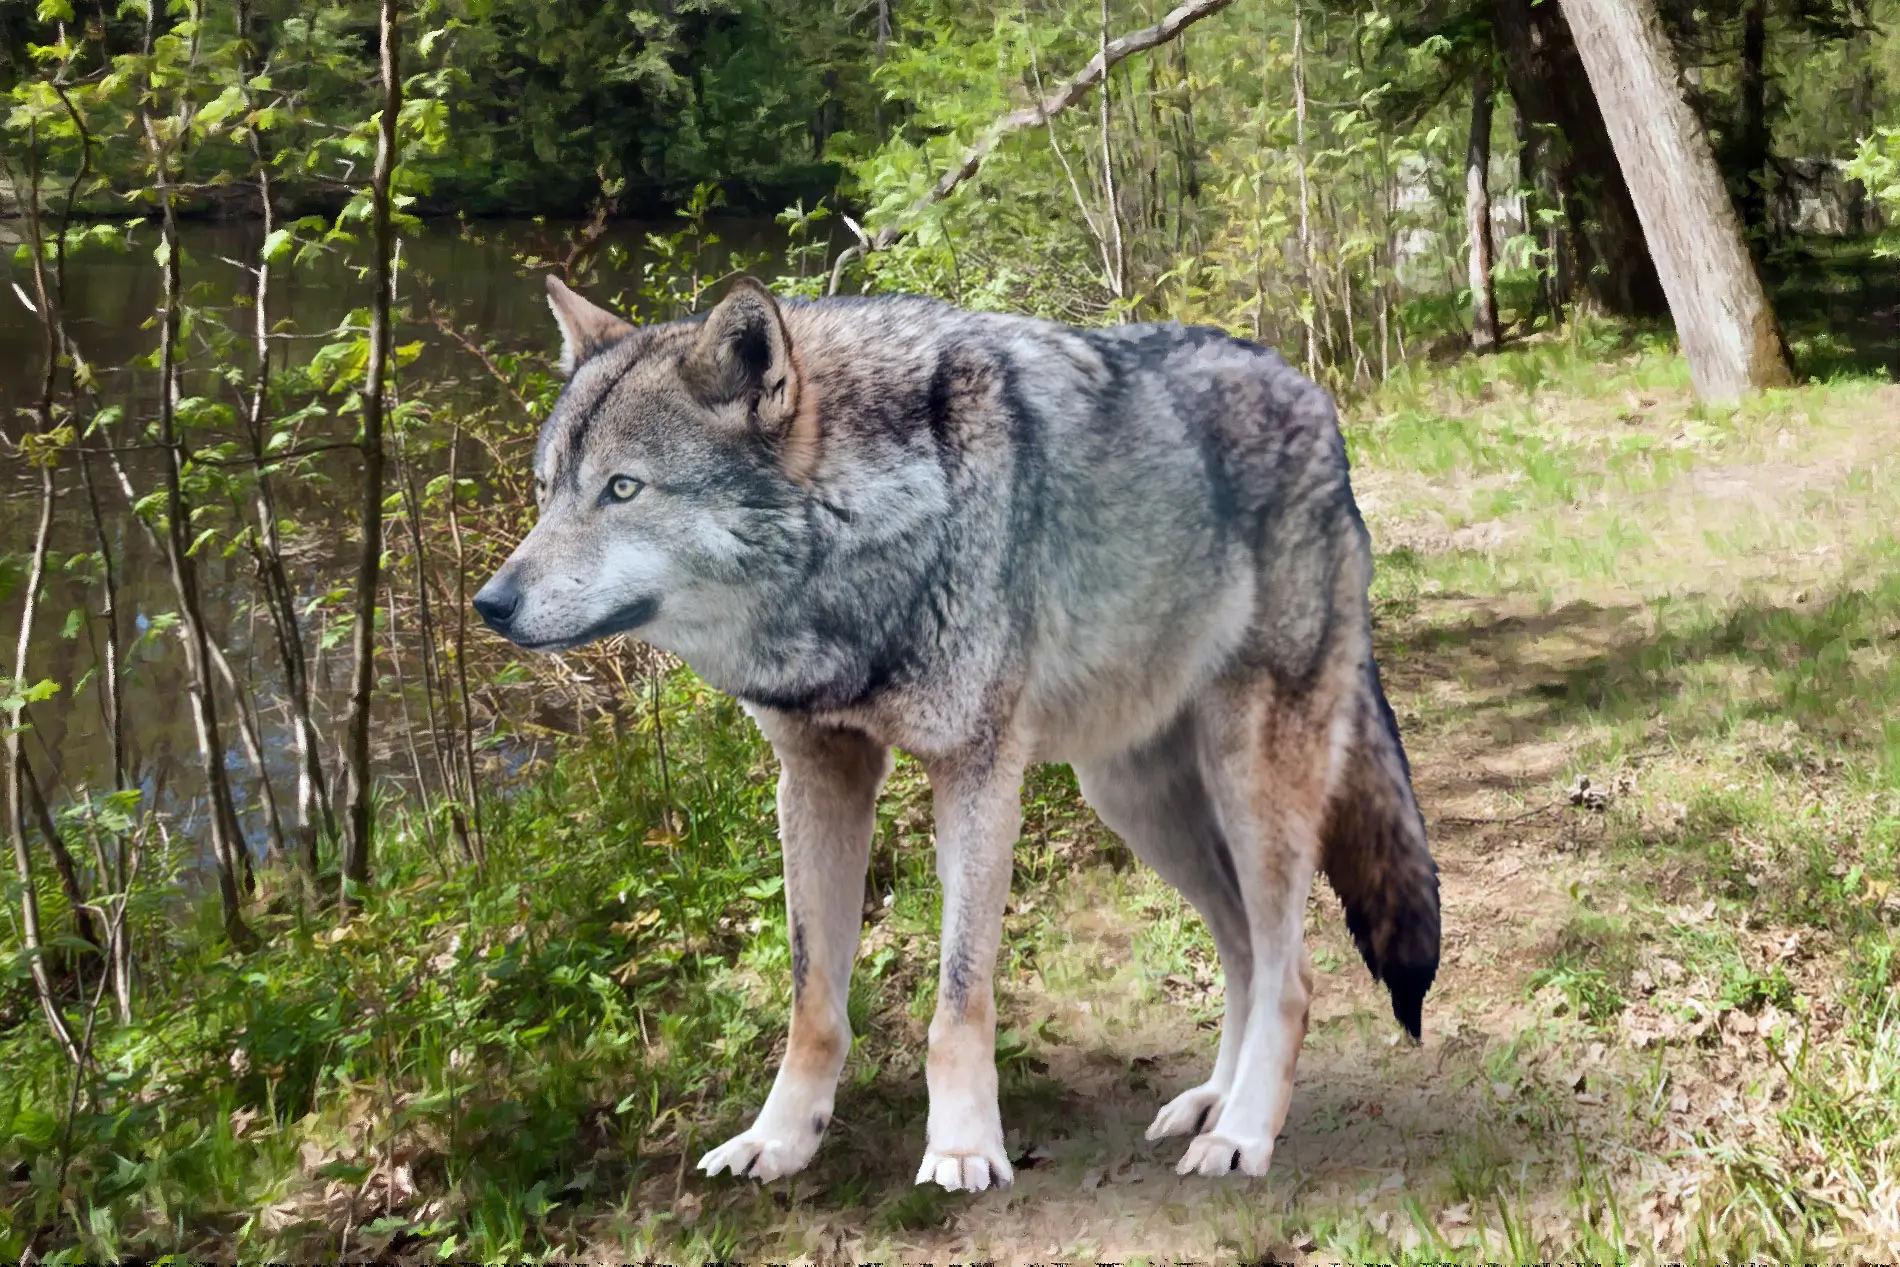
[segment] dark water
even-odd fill
[[[558,346],[540,271],[524,266],[523,255],[559,258],[567,253],[561,226],[484,222],[470,231],[440,224],[402,237],[397,300],[410,319],[396,330],[397,344],[420,343],[420,356],[400,374],[411,392],[428,385],[439,431],[447,430],[447,409],[520,411],[476,359],[443,335],[429,319],[431,306],[505,350],[553,355]],[[188,829],[203,809],[181,647],[166,625],[177,604],[164,562],[137,523],[109,465],[95,458],[91,470],[99,491],[107,542],[119,570],[121,645],[126,644],[125,728],[135,779]],[[73,554],[99,548],[75,461],[60,467],[51,567],[31,641],[28,680],[53,679],[61,693],[33,709],[26,750],[57,800],[112,787],[111,752],[97,682],[105,633],[98,587],[66,567]],[[74,342],[100,375],[105,400],[126,410],[117,443],[132,445],[136,422],[156,414],[156,373],[141,360],[154,357],[163,280],[152,254],[157,234],[148,226],[121,252],[91,247],[68,261],[64,320]],[[285,814],[291,804],[294,766],[276,653],[248,560],[208,549],[197,556],[210,626],[255,694],[270,774]],[[328,480],[278,479],[280,512],[304,529],[294,575],[300,606],[348,580],[354,564],[355,456],[340,453],[317,464]],[[359,248],[272,274],[271,316],[285,334],[272,347],[277,367],[307,359],[348,314],[368,303]],[[0,266],[0,424],[12,438],[27,430],[40,393],[44,334],[11,285],[34,294],[31,269],[8,249]],[[190,224],[182,229],[188,303],[226,318],[249,334],[250,311],[233,300],[250,290],[243,262],[254,260],[263,235],[255,224]],[[9,447],[0,454],[0,675],[10,675],[27,563],[38,512],[38,477]],[[717,276],[736,255],[767,277],[778,271],[785,238],[771,221],[720,221],[711,227],[721,241],[687,257],[686,267]],[[653,256],[644,234],[677,232],[679,225],[616,225],[605,240],[592,297],[635,301]],[[248,339],[235,350],[233,366],[209,351],[203,319],[188,327],[185,391],[237,403],[252,362]],[[335,740],[326,717],[338,714],[347,679],[347,642],[324,647],[322,623],[306,623],[329,771],[335,773]],[[262,840],[256,778],[225,705],[229,769],[254,843]],[[155,456],[134,450],[123,461],[139,495],[157,488]],[[304,440],[347,439],[354,419],[328,419],[306,432]],[[488,459],[484,447],[467,441],[458,458],[459,470],[479,479]],[[444,469],[447,447],[425,445],[417,461],[419,482]],[[400,782],[410,769],[407,760],[387,762],[383,773]],[[0,239],[19,236],[20,222],[0,221]],[[386,724],[401,724],[398,706],[384,706]],[[219,380],[219,370],[237,371],[238,386]]]

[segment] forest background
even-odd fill
[[[10,870],[0,942],[0,1258],[184,1253],[281,1257],[1049,1255],[1442,1257],[1450,1253],[1819,1252],[1900,1238],[1892,933],[1900,779],[1889,465],[1900,351],[1900,13],[1891,0],[1663,0],[1660,27],[1799,380],[1730,409],[1697,403],[1612,133],[1558,3],[1214,3],[1130,53],[1167,10],[1129,1],[681,0],[317,4],[0,1],[0,242],[6,243],[0,585]],[[1431,1077],[1387,1051],[1367,1005],[1318,1025],[1293,1132],[1318,1151],[1247,1200],[1167,1187],[1117,1115],[1202,1057],[1213,959],[1197,922],[1136,873],[1057,767],[1031,778],[999,1050],[1025,1183],[970,1207],[907,1186],[935,964],[927,790],[906,763],[879,818],[848,1092],[866,1106],[810,1176],[776,1193],[692,1180],[689,1162],[758,1102],[786,1002],[769,754],[736,707],[633,643],[527,660],[469,625],[466,599],[528,525],[533,432],[559,389],[539,273],[553,272],[644,321],[699,311],[741,270],[792,296],[906,290],[1087,325],[1158,318],[1213,324],[1269,343],[1337,394],[1380,557],[1379,634],[1451,895],[1473,928]],[[1319,953],[1350,1001],[1350,951]]]

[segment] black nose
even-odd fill
[[[520,591],[510,585],[497,585],[492,582],[476,594],[472,601],[474,607],[491,629],[505,634],[508,626],[520,605]]]

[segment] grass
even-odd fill
[[[1347,414],[1356,485],[1376,542],[1378,649],[1443,871],[1447,953],[1420,1050],[1401,1043],[1323,891],[1308,922],[1320,987],[1291,1117],[1268,1179],[1244,1185],[1175,1181],[1177,1147],[1141,1139],[1154,1105],[1205,1075],[1222,1001],[1212,944],[1192,913],[1092,819],[1065,768],[1034,772],[1005,936],[999,1048],[1005,1121],[1023,1165],[1014,1191],[970,1198],[909,1186],[923,1124],[922,1039],[934,998],[937,902],[925,781],[901,761],[879,813],[864,946],[849,1005],[856,1034],[836,1123],[810,1172],[769,1189],[696,1177],[689,1163],[755,1111],[773,1074],[789,989],[768,752],[742,713],[683,674],[668,678],[660,709],[670,763],[661,771],[650,712],[573,745],[526,776],[493,825],[485,874],[447,867],[394,815],[382,843],[383,889],[342,937],[283,899],[258,910],[270,947],[245,959],[221,953],[203,925],[145,909],[139,1023],[101,1031],[101,1071],[77,1098],[14,973],[0,1004],[8,1079],[0,1095],[0,1255],[483,1258],[868,1260],[1375,1261],[1847,1257],[1900,1250],[1900,1009],[1894,1004],[1900,891],[1900,439],[1895,388],[1841,376],[1714,415],[1692,405],[1681,361],[1653,342],[1584,327],[1569,336],[1401,378]]]

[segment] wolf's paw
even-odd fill
[[[1217,1177],[1237,1172],[1254,1177],[1264,1176],[1269,1169],[1274,1141],[1270,1138],[1228,1138],[1215,1130],[1199,1134],[1191,1143],[1176,1170],[1179,1175],[1199,1174],[1206,1177]]]
[[[1146,1132],[1146,1138],[1151,1141],[1182,1134],[1196,1134],[1213,1128],[1218,1121],[1226,1092],[1224,1088],[1208,1082],[1181,1094],[1162,1107]]]
[[[1013,1184],[1013,1174],[1000,1140],[995,1147],[976,1152],[947,1152],[927,1151],[916,1178],[917,1185],[934,1182],[948,1191],[981,1192],[993,1186],[1000,1188]]]
[[[820,1131],[803,1131],[798,1138],[786,1139],[783,1134],[756,1126],[704,1154],[697,1167],[709,1177],[728,1170],[736,1177],[749,1177],[764,1183],[802,1170],[810,1161],[822,1136]]]

